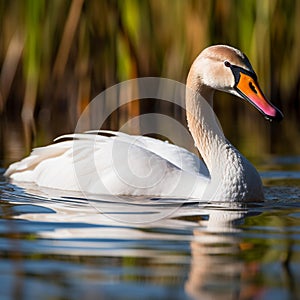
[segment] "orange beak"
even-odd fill
[[[258,109],[264,116],[264,117],[270,121],[275,120],[279,121],[283,119],[283,115],[281,111],[269,102],[262,92],[259,86],[257,81],[256,74],[252,71],[250,71],[238,66],[230,64],[228,61],[224,61],[225,66],[230,68],[234,76],[235,82],[234,89],[240,96],[248,101]]]
[[[251,73],[247,74],[239,70],[239,78],[235,77],[238,80],[235,85],[236,90],[243,98],[247,100],[253,105],[264,115],[266,119],[271,120],[269,121],[275,120],[279,121],[283,119],[283,115],[280,110],[270,103],[264,95],[261,90],[257,82],[253,77]]]

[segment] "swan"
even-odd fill
[[[262,181],[256,169],[225,137],[220,126],[212,110],[214,93],[217,90],[232,94],[248,101],[269,120],[280,120],[284,117],[280,110],[270,103],[263,94],[259,86],[256,75],[246,55],[237,49],[226,45],[214,45],[204,49],[195,60],[190,69],[186,83],[186,106],[188,127],[202,159],[184,148],[156,139],[144,136],[130,135],[121,132],[100,130],[81,133],[76,133],[59,137],[54,144],[34,149],[30,155],[18,162],[11,164],[4,174],[15,183],[30,182],[42,187],[81,192],[88,194],[171,197],[197,198],[202,200],[239,202],[260,201],[264,199]]]

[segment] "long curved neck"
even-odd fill
[[[194,74],[191,69],[187,81],[186,102],[187,118],[188,126],[195,142],[195,145],[198,149],[211,175],[215,168],[219,168],[218,163],[220,160],[220,153],[222,148],[230,145],[227,141],[223,133],[222,129],[212,108],[213,102],[214,90],[206,86],[202,85],[198,78]]]
[[[197,147],[209,171],[211,179],[206,193],[210,199],[215,198],[222,197],[222,200],[228,200],[233,201],[242,199],[245,201],[263,199],[262,185],[260,177],[255,169],[227,140],[217,119],[212,108],[213,102],[214,90],[204,85],[196,75],[192,68],[188,76],[186,94],[186,105],[188,126]],[[252,186],[257,187],[252,190]]]

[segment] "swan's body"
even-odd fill
[[[188,124],[196,145],[205,163],[199,160],[197,156],[182,148],[152,138],[140,136],[132,136],[118,132],[103,132],[79,134],[64,136],[73,140],[63,141],[45,147],[34,149],[30,156],[10,166],[5,174],[15,181],[25,181],[34,182],[41,186],[66,190],[82,191],[87,193],[100,194],[129,195],[141,195],[171,197],[191,197],[204,200],[235,201],[254,201],[263,199],[263,191],[260,177],[256,170],[226,139],[212,111],[214,90],[222,90],[236,95],[248,100],[269,119],[282,119],[282,113],[269,103],[260,90],[253,70],[246,56],[232,47],[219,45],[206,48],[197,58],[192,66],[187,79],[187,86],[186,103]]]

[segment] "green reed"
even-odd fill
[[[28,149],[33,145],[48,143],[56,135],[73,131],[78,117],[91,99],[106,88],[124,80],[144,76],[159,76],[166,77],[184,82],[191,63],[197,54],[205,47],[211,44],[224,43],[235,46],[243,50],[251,60],[260,80],[261,86],[269,98],[284,111],[286,118],[282,124],[268,125],[253,109],[231,97],[219,95],[220,101],[216,101],[216,110],[227,136],[248,155],[258,156],[262,153],[279,152],[297,153],[299,149],[299,122],[300,50],[300,2],[296,0],[152,0],[119,0],[86,1],[82,0],[64,1],[57,0],[47,1],[43,0],[7,1],[1,0],[0,5],[1,36],[0,41],[0,110],[4,124],[1,135],[13,140],[10,147],[14,145],[13,138],[7,133],[10,122],[21,122],[25,135],[25,144]],[[105,127],[116,129],[133,116],[152,108],[151,104],[135,102],[121,108],[106,121]],[[168,105],[158,105],[153,109],[176,116],[184,124],[184,114],[178,114],[175,108]],[[109,100],[102,105],[110,105]]]

